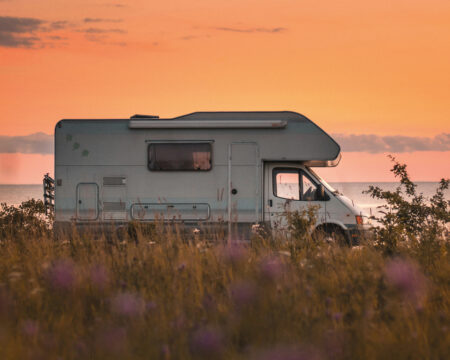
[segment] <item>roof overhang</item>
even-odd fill
[[[340,152],[337,157],[333,160],[314,160],[302,161],[303,164],[310,167],[334,167],[338,165],[340,161],[342,156]]]

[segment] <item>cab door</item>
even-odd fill
[[[293,211],[306,211],[309,207],[314,206],[316,213],[317,221],[322,222],[326,213],[325,209],[326,201],[320,193],[319,183],[300,166],[290,165],[279,163],[266,163],[264,167],[265,201],[265,206],[264,217],[266,222],[270,222],[272,229],[277,230],[286,230],[287,225],[286,212]]]

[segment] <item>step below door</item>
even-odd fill
[[[259,185],[260,181],[259,168],[259,153],[258,144],[254,142],[238,142],[229,144],[229,156],[228,203],[228,215],[229,231],[232,238],[239,239],[248,237],[243,231],[243,229],[251,229],[251,226],[259,221],[260,197]]]

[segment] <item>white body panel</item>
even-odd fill
[[[302,115],[291,112],[226,112],[222,113],[195,113],[173,119],[69,120],[60,120],[55,129],[55,223],[119,223],[133,220],[152,221],[157,217],[188,222],[219,222],[256,223],[273,221],[266,207],[269,194],[267,189],[269,178],[264,169],[264,164],[279,162],[300,167],[305,164],[324,166],[336,165],[340,158],[340,149],[337,143],[315,124]],[[211,171],[151,171],[148,165],[148,148],[150,143],[205,142],[212,144]],[[336,221],[346,225],[350,222],[345,217],[349,211],[335,195],[328,191],[330,197],[323,218]]]

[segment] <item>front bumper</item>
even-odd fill
[[[356,246],[366,241],[370,241],[373,237],[373,231],[371,226],[367,225],[363,225],[345,224],[347,228],[345,232],[346,232],[347,237],[348,241],[351,246]]]

